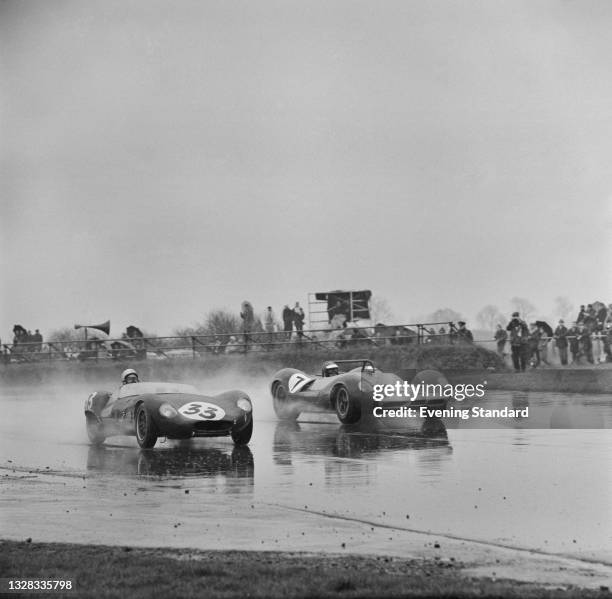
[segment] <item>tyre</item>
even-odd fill
[[[338,388],[335,394],[335,405],[337,417],[344,424],[353,424],[359,421],[361,416],[361,409],[360,405],[356,400],[352,399],[346,387],[342,386]]]
[[[104,433],[103,427],[101,423],[92,415],[86,415],[86,428],[88,437],[90,442],[94,445],[101,445],[105,441],[106,437]]]
[[[135,417],[135,429],[137,441],[141,448],[153,448],[158,438],[158,432],[157,427],[144,405],[141,404],[137,409]]]
[[[273,397],[273,407],[277,417],[281,420],[296,420],[301,412],[296,407],[291,405],[292,401],[287,396],[287,392],[282,383],[278,383],[274,388]]]
[[[239,431],[231,431],[231,437],[233,441],[237,446],[246,445],[248,444],[251,438],[253,429],[253,420],[251,420],[247,426]]]

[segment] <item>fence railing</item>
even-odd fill
[[[215,334],[134,338],[92,338],[80,340],[41,342],[22,342],[2,345],[2,356],[5,363],[63,360],[150,359],[184,357],[196,358],[205,354],[235,354],[257,352],[267,352],[292,347],[309,347],[325,349],[338,349],[350,347],[367,346],[372,348],[394,345],[433,343],[457,343],[457,330],[453,322],[435,322],[363,327],[352,326],[342,329],[321,328],[286,331],[244,330],[236,332]],[[438,332],[431,331],[433,326],[438,327]],[[439,327],[445,327],[443,333]]]
[[[390,346],[418,345],[423,344],[446,345],[471,343],[462,336],[453,322],[435,322],[367,327],[351,327],[343,329],[331,329],[327,328],[284,331],[245,331],[217,334],[108,339],[92,338],[81,340],[42,342],[22,342],[2,345],[1,362],[10,363],[73,360],[82,361],[97,360],[189,358],[198,358],[206,355],[237,354],[278,351],[289,348],[342,349],[360,347],[372,349]],[[475,344],[496,348],[496,339],[474,339]],[[606,335],[592,334],[593,341],[600,343],[605,340]]]

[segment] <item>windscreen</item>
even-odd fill
[[[145,394],[173,394],[177,393],[184,394],[201,394],[194,386],[180,383],[152,382],[140,382],[138,383],[124,384],[119,390],[119,397],[121,398]]]

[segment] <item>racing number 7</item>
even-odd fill
[[[293,377],[289,391],[293,393],[294,392],[298,389],[303,382],[307,380],[307,377],[297,374]]]

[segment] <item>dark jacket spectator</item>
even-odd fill
[[[294,314],[294,322],[297,333],[299,338],[303,338],[303,325],[305,316],[304,311],[299,304],[297,301],[293,310]]]
[[[458,322],[457,338],[458,342],[462,344],[469,343],[473,343],[473,336],[470,330],[466,329],[466,323],[462,321]]]
[[[520,318],[518,312],[514,312],[511,320],[505,329],[510,333],[510,340],[513,364],[516,371],[525,371],[527,362],[529,350],[528,342],[529,340],[529,330],[526,323]]]
[[[559,324],[556,328],[554,332],[554,337],[556,346],[558,349],[561,362],[562,365],[568,365],[568,337],[569,331],[565,326],[563,320],[559,320]]]
[[[282,312],[283,326],[284,324],[284,331],[290,333],[293,328],[294,317],[294,313],[292,309],[287,305],[285,305]]]
[[[580,331],[579,327],[577,323],[573,323],[572,327],[568,330],[568,336],[569,348],[572,355],[572,362],[575,363],[577,362],[580,356]]]
[[[586,358],[588,362],[592,364],[594,363],[593,350],[593,345],[591,337],[591,332],[589,328],[584,325],[580,326],[579,336],[580,348],[583,354]]]

